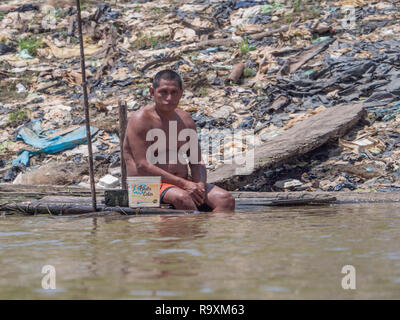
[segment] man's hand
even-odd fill
[[[199,206],[205,202],[206,195],[206,191],[205,184],[202,182],[197,183],[190,181],[186,181],[185,185],[184,185],[183,189],[187,191],[197,206]]]

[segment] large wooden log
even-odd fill
[[[290,129],[266,142],[257,147],[254,152],[254,166],[250,166],[250,170],[243,175],[243,165],[237,164],[233,160],[233,164],[225,164],[213,171],[208,172],[208,182],[221,186],[228,190],[234,190],[253,182],[255,178],[263,175],[264,171],[278,166],[319,147],[331,139],[337,139],[350,130],[366,113],[362,104],[353,104],[329,108],[296,124]]]
[[[18,194],[22,194],[27,196],[30,194],[34,195],[39,193],[45,195],[62,195],[87,196],[91,194],[91,189],[81,187],[73,186],[49,185],[21,185],[9,183],[0,183],[0,192],[5,194],[13,192]],[[96,195],[104,195],[104,189],[96,189]]]
[[[264,199],[267,201],[271,201],[275,199],[292,199],[305,198],[334,197],[338,200],[334,202],[338,204],[357,203],[381,203],[400,202],[400,192],[342,192],[344,191],[336,192],[314,192],[299,191],[295,192],[230,192],[235,198],[237,203],[243,200],[245,202],[251,199]]]
[[[0,210],[9,211],[14,211],[29,215],[41,214],[58,215],[72,215],[88,213],[92,213],[94,212],[90,204],[69,203],[56,203],[24,202],[22,203],[14,203],[2,205],[0,206]],[[158,208],[137,208],[107,207],[103,205],[97,205],[97,212],[115,212],[127,215],[152,214],[192,214],[196,211],[188,210],[182,210]]]
[[[241,198],[236,200],[236,207],[245,206],[297,206],[306,205],[325,204],[334,202],[337,200],[336,197],[325,197],[303,198],[296,198],[292,197],[287,199],[280,199],[258,198]]]

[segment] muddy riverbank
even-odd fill
[[[366,114],[358,121],[349,121],[329,139],[323,134],[304,146],[299,142],[294,150],[296,156],[258,171],[246,183],[229,188],[238,191],[329,191],[395,192],[400,190],[399,177],[400,105],[399,2],[346,0],[321,2],[313,1],[177,1],[106,1],[102,4],[85,0],[82,6],[85,45],[96,181],[110,173],[118,186],[120,154],[119,146],[118,101],[126,102],[130,114],[150,102],[149,88],[153,75],[161,69],[170,68],[182,74],[185,90],[180,107],[191,113],[196,123],[204,157],[210,176],[215,175],[225,164],[227,152],[236,154],[243,150],[234,143],[222,139],[227,133],[245,130],[255,137],[253,148],[266,151],[256,159],[267,164],[270,150],[265,147],[288,135],[295,126],[315,119],[333,108],[362,106]],[[18,184],[51,184],[88,186],[87,149],[81,136],[84,124],[76,17],[76,11],[71,1],[10,1],[2,1],[0,9],[0,182],[14,182]],[[73,148],[62,150],[48,144],[49,139],[73,142]],[[208,148],[210,138],[219,140],[216,148]],[[308,133],[294,130],[298,139]],[[328,121],[335,123],[335,116]]]

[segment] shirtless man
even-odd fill
[[[162,183],[160,192],[162,203],[172,204],[176,209],[196,210],[200,207],[207,207],[216,212],[221,212],[233,211],[235,207],[235,200],[229,192],[221,188],[206,182],[206,169],[201,157],[200,145],[197,136],[195,124],[190,114],[177,107],[183,93],[182,82],[180,76],[172,70],[163,70],[156,74],[150,92],[154,102],[133,113],[127,125],[126,135],[123,148],[127,171],[127,176],[161,176]],[[178,152],[185,143],[191,146],[186,153],[189,163],[184,163],[181,159]],[[195,142],[188,135],[184,141],[180,141],[179,133],[195,132]],[[190,157],[190,150],[196,151]],[[188,165],[190,169],[191,178],[189,176]],[[162,160],[157,162],[153,159]]]

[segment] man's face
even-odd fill
[[[150,93],[152,97],[153,97],[157,107],[162,111],[166,111],[166,112],[174,110],[177,107],[183,92],[179,87],[178,83],[176,81],[170,80],[161,79],[159,85],[155,90],[152,86],[150,89]]]

